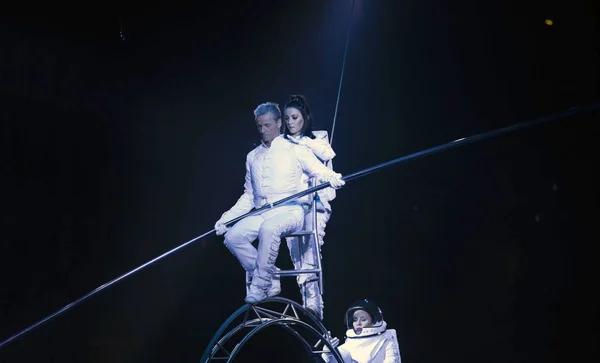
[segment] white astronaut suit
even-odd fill
[[[326,167],[306,148],[292,143],[280,135],[271,141],[271,146],[267,147],[262,143],[247,154],[244,192],[232,208],[225,212],[215,225],[223,224],[252,210],[277,201],[294,194],[302,190],[301,178],[304,173],[317,178],[321,182],[329,182],[336,187],[340,187],[344,184],[341,175]],[[225,245],[238,260],[252,280],[246,299],[247,303],[255,303],[280,292],[280,287],[276,286],[277,278],[273,281],[274,266],[279,250],[281,238],[303,228],[305,211],[308,206],[308,196],[267,210],[259,214],[247,217],[234,224],[225,234]],[[258,250],[251,244],[258,236],[259,241]]]
[[[306,136],[300,137],[287,136],[290,141],[296,144],[300,147],[306,147],[323,163],[332,170],[332,160],[336,155],[328,141],[326,131],[313,131],[315,139]],[[286,237],[288,248],[291,253],[295,269],[313,269],[317,268],[316,252],[310,238],[304,237]],[[297,282],[300,288],[304,306],[316,313],[322,320],[323,316],[323,301],[316,274],[302,274],[297,277]],[[324,242],[325,230],[326,225],[330,218],[332,212],[330,203],[336,196],[335,189],[331,188],[325,188],[317,192],[318,196],[317,209],[317,230],[319,245],[322,246]],[[301,179],[302,191],[309,187],[310,176],[304,173]]]
[[[387,329],[387,324],[383,319],[383,315],[378,307],[373,308],[365,304],[357,304],[350,308],[346,314],[346,325],[348,329],[346,333],[346,340],[338,349],[343,359],[343,363],[401,363],[401,359],[398,341],[395,329]],[[375,322],[374,327],[364,328],[359,336],[355,333],[352,327],[352,314],[359,309],[367,310]],[[327,352],[322,354],[322,359],[326,362],[337,362],[336,358],[330,353]]]

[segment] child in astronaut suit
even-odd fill
[[[346,311],[345,322],[347,329],[345,342],[339,346],[339,339],[328,336],[329,341],[333,347],[337,347],[343,359],[343,363],[401,363],[399,347],[395,330],[391,329],[387,329],[387,325],[383,318],[382,312],[377,305],[370,301],[365,299],[354,304]],[[325,362],[337,362],[336,358],[329,351],[326,346],[322,357]]]

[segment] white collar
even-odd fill
[[[271,145],[273,145],[273,143],[276,139],[284,137],[282,136],[284,135],[280,134],[272,140],[271,141]],[[266,147],[264,148],[268,148],[270,147],[266,145],[262,139],[261,140],[261,146]]]
[[[364,328],[359,336],[356,334],[353,329],[348,329],[346,333],[346,337],[350,339],[357,339],[370,337],[372,336],[381,334],[385,332],[387,327],[387,324],[384,320],[381,325],[369,328]]]

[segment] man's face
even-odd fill
[[[273,114],[270,112],[257,117],[256,122],[257,128],[261,136],[263,143],[270,147],[270,142],[275,138],[280,135],[281,119],[275,121]]]

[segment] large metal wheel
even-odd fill
[[[317,361],[322,361],[320,355],[323,351],[324,346],[327,346],[339,363],[343,361],[337,348],[333,348],[324,337],[327,331],[324,325],[315,317],[313,313],[303,308],[300,304],[286,298],[274,297],[253,305],[247,304],[238,309],[223,323],[210,342],[202,356],[201,363],[220,361],[232,362],[244,346],[251,338],[262,330],[274,326],[279,327],[288,332],[302,343],[308,356],[312,357]]]

